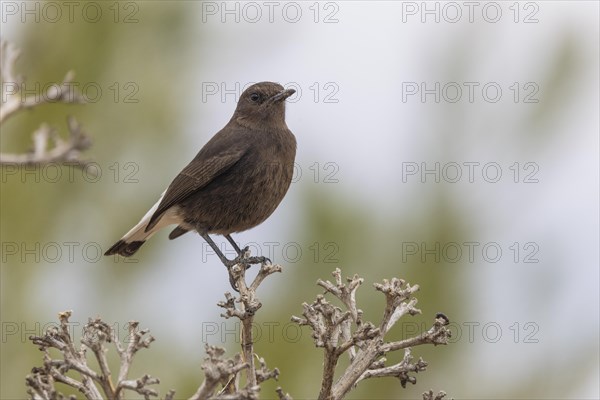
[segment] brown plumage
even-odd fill
[[[107,251],[105,255],[120,254],[126,257],[133,255],[145,241],[158,230],[168,225],[178,224],[168,237],[173,239],[191,230],[197,231],[211,246],[226,265],[230,265],[236,260],[227,260],[214,244],[208,235],[212,233],[224,235],[235,248],[241,258],[242,253],[230,237],[231,233],[244,231],[259,225],[273,213],[285,195],[291,183],[297,142],[285,122],[285,99],[293,94],[294,90],[285,90],[279,83],[261,82],[251,86],[242,93],[233,116],[226,126],[211,138],[195,157],[171,183],[158,202],[133,229]]]

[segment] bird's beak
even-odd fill
[[[282,101],[294,94],[296,91],[293,89],[287,89],[275,95],[268,99],[268,104],[277,102]]]

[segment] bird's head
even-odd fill
[[[248,87],[241,95],[238,101],[237,107],[233,118],[242,124],[248,126],[261,125],[267,122],[272,124],[285,126],[285,99],[294,94],[295,89],[285,89],[280,84],[272,82],[260,82]]]

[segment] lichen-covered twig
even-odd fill
[[[207,356],[202,366],[204,373],[204,380],[194,395],[189,400],[196,400],[213,398],[219,384],[225,387],[230,380],[240,371],[248,367],[247,363],[242,362],[239,356],[234,359],[224,359],[223,356],[226,351],[222,348],[206,345],[205,348]]]
[[[147,330],[140,330],[137,322],[133,321],[128,324],[128,336],[126,341],[120,342],[116,332],[110,325],[98,318],[89,320],[83,329],[80,349],[76,348],[69,330],[70,310],[59,314],[60,326],[51,328],[42,336],[34,336],[30,338],[44,353],[43,367],[33,369],[32,373],[25,378],[30,397],[37,400],[52,400],[66,398],[55,388],[55,383],[62,383],[76,389],[87,399],[119,400],[125,398],[127,392],[135,392],[147,399],[159,395],[151,386],[159,383],[158,379],[146,374],[137,379],[129,379],[128,374],[134,358],[138,351],[149,347],[154,340]],[[264,359],[255,356],[252,328],[255,314],[262,306],[255,293],[266,277],[281,270],[280,265],[262,264],[257,275],[249,285],[246,281],[247,266],[239,265],[232,267],[233,278],[239,291],[239,298],[226,292],[225,301],[218,304],[225,309],[224,318],[236,317],[242,322],[242,351],[229,359],[224,357],[225,352],[222,348],[206,345],[207,356],[202,365],[204,380],[189,400],[213,399],[218,400],[258,400],[260,384],[270,379],[278,379],[279,369],[269,369]],[[120,361],[119,370],[115,382],[108,363],[107,352],[112,349],[117,353]],[[279,387],[276,394],[280,400],[293,400]],[[95,359],[94,368],[89,364],[86,355],[89,349]],[[62,359],[51,358],[50,349],[55,349],[60,352]],[[240,371],[245,371],[246,383],[240,386]],[[173,400],[175,392],[171,390],[165,396],[164,400]],[[68,371],[78,372],[79,376],[75,378]]]
[[[441,391],[436,394],[431,390],[427,391],[429,392],[424,392],[422,396],[423,400],[443,400],[446,396],[447,394],[443,391]]]
[[[361,380],[376,377],[393,376],[399,378],[403,388],[407,382],[416,383],[416,378],[409,374],[425,370],[427,363],[421,359],[413,363],[409,347],[424,344],[447,344],[451,332],[445,327],[450,321],[442,314],[438,314],[431,329],[416,337],[396,342],[385,343],[384,338],[398,320],[406,315],[416,315],[422,312],[415,307],[417,300],[412,295],[419,290],[418,285],[411,285],[400,279],[395,278],[374,285],[376,290],[382,292],[386,297],[386,305],[381,322],[377,325],[363,321],[363,314],[356,304],[356,291],[364,280],[356,275],[343,283],[340,270],[336,269],[333,273],[335,283],[320,280],[316,283],[325,289],[325,295],[319,295],[312,304],[303,303],[303,318],[292,316],[292,321],[310,327],[316,346],[324,348],[323,377],[318,399],[341,399]],[[405,348],[405,355],[403,361],[391,366],[385,366],[386,359],[381,357],[387,353]],[[346,352],[350,355],[350,363],[334,384],[335,370],[340,356]],[[334,306],[325,299],[327,294],[333,295],[344,304],[346,311]]]
[[[33,336],[29,338],[44,352],[44,359],[43,366],[32,370],[32,374],[26,377],[28,392],[33,399],[48,400],[65,397],[56,390],[54,383],[59,382],[77,389],[86,399],[95,400],[102,399],[119,400],[125,397],[125,391],[131,391],[142,395],[146,399],[157,396],[157,392],[150,385],[158,384],[159,380],[148,375],[132,380],[128,379],[128,372],[136,352],[143,348],[148,348],[154,338],[147,335],[148,330],[138,330],[138,322],[130,322],[127,346],[123,347],[119,341],[115,331],[112,327],[98,318],[88,321],[83,330],[82,344],[77,350],[69,332],[69,319],[72,311],[66,311],[59,314],[60,326],[49,328],[43,336]],[[120,369],[116,384],[112,380],[112,376],[108,363],[106,355],[108,348],[107,344],[113,344],[120,357]],[[100,371],[98,372],[88,365],[86,354],[88,350],[92,350]],[[60,353],[63,359],[54,359],[49,355],[52,348],[57,349]],[[75,371],[79,373],[79,379],[66,375],[70,371]]]
[[[319,295],[312,304],[303,303],[303,317],[292,317],[293,322],[310,327],[316,346],[324,349],[323,377],[318,399],[336,400],[344,398],[350,390],[363,380],[372,378],[391,377],[397,378],[402,386],[416,383],[415,373],[424,371],[428,365],[423,359],[413,360],[411,347],[424,344],[447,344],[451,334],[447,328],[449,321],[445,315],[438,313],[431,328],[417,336],[397,341],[385,342],[385,336],[402,317],[422,313],[415,307],[417,300],[412,296],[418,289],[418,285],[411,285],[400,279],[385,280],[374,285],[376,290],[386,295],[386,304],[381,321],[377,325],[363,320],[363,312],[357,307],[356,292],[364,280],[356,275],[343,283],[340,269],[333,272],[334,282],[318,280],[317,284],[325,289],[325,294]],[[129,322],[127,341],[120,342],[114,329],[98,318],[89,321],[84,328],[80,347],[76,347],[69,332],[70,310],[59,314],[60,326],[49,328],[43,336],[34,336],[30,338],[44,353],[42,367],[34,368],[26,380],[29,395],[36,400],[59,400],[67,398],[54,387],[57,382],[74,388],[87,399],[122,400],[130,391],[149,399],[158,395],[153,386],[160,381],[146,374],[137,379],[129,379],[128,374],[134,358],[138,351],[149,347],[154,340],[147,330],[140,330],[137,322]],[[223,318],[238,318],[241,322],[242,350],[232,358],[226,358],[224,349],[205,344],[207,356],[202,365],[204,380],[189,400],[255,400],[259,398],[260,385],[270,379],[278,379],[280,373],[277,368],[269,369],[265,360],[255,354],[252,327],[256,313],[262,306],[255,293],[266,277],[282,270],[280,266],[263,263],[254,279],[248,285],[246,278],[247,265],[234,265],[230,271],[232,280],[239,291],[237,297],[227,292],[223,301],[217,304],[224,309]],[[120,362],[115,381],[108,362],[107,351],[112,349],[117,352]],[[404,349],[403,361],[393,365],[386,365],[385,354]],[[337,361],[346,352],[351,362],[335,381]],[[446,393],[423,392],[423,400],[443,400]],[[332,296],[339,298],[345,309],[332,305],[325,296]],[[279,400],[293,400],[280,387],[275,390]],[[50,349],[57,349],[63,358],[51,358]],[[176,393],[172,390],[166,393],[164,400],[173,400]],[[88,349],[96,360],[91,367],[87,359]]]
[[[258,398],[261,383],[269,379],[277,379],[279,375],[279,369],[269,370],[264,359],[256,356],[254,352],[254,342],[252,326],[256,312],[262,307],[262,303],[258,300],[256,292],[261,283],[270,275],[276,272],[281,272],[281,266],[263,262],[256,276],[249,285],[246,280],[246,273],[248,265],[234,265],[230,270],[231,278],[240,294],[236,297],[229,292],[225,293],[225,300],[217,304],[226,311],[221,315],[225,318],[238,318],[241,323],[241,344],[242,350],[235,360],[225,360],[221,358],[209,357],[203,366],[205,373],[205,380],[190,400],[210,399],[253,399]],[[241,370],[245,370],[246,383],[242,388],[239,383],[239,374]],[[209,347],[213,356],[218,349],[219,357],[223,354],[224,350],[207,346],[207,354]],[[289,396],[279,389],[277,393],[280,399],[291,400]],[[220,382],[224,389],[216,395],[212,395]],[[258,358],[258,367],[255,359]]]

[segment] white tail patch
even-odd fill
[[[166,192],[166,189],[159,199],[153,206],[132,229],[125,234],[121,239],[127,243],[135,241],[144,241],[151,237],[156,232],[166,226],[174,224],[179,224],[183,222],[183,220],[180,215],[178,206],[174,206],[166,210],[153,228],[147,232],[145,230],[152,216],[153,216]]]

